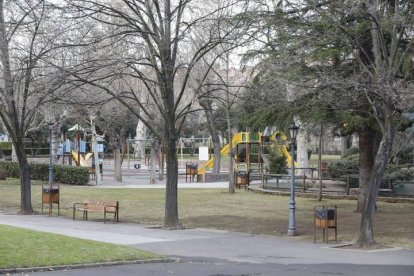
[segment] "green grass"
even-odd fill
[[[235,194],[229,194],[226,189],[179,189],[178,194],[179,221],[186,227],[193,227],[208,228],[267,235],[286,236],[289,212],[289,197],[248,192],[238,189]],[[164,215],[165,189],[111,189],[77,186],[61,185],[61,215],[71,218],[73,203],[82,201],[86,198],[108,200],[118,200],[120,204],[120,222],[138,223],[150,225],[158,225],[163,224]],[[298,239],[313,241],[313,207],[323,205],[338,205],[338,228],[339,240],[345,242],[356,240],[359,234],[360,214],[355,213],[356,200],[341,200],[325,199],[321,203],[311,198],[296,197],[296,216],[297,228],[299,235]],[[414,248],[414,221],[412,213],[414,205],[409,203],[393,203],[377,202],[378,209],[376,213],[374,232],[376,240],[386,245],[396,245]],[[16,184],[0,182],[0,212],[18,212],[20,203],[20,190]],[[41,208],[41,185],[32,185],[32,204],[35,211],[39,212]],[[90,214],[90,219],[102,221],[102,213]]]
[[[34,231],[1,225],[0,226],[0,268],[15,268],[34,267],[77,264],[81,264],[107,262],[133,260],[141,260],[159,258],[159,256],[133,248],[106,243],[67,237],[59,235]]]

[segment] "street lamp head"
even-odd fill
[[[299,127],[298,127],[294,122],[290,124],[288,128],[290,132],[290,136],[293,141],[297,140],[296,139]]]

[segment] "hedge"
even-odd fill
[[[397,180],[408,181],[412,181],[414,178],[414,167],[408,167],[405,165],[399,165],[391,164],[387,166],[387,167],[384,174],[385,177]]]
[[[358,160],[346,159],[342,160],[329,162],[328,167],[328,173],[330,177],[334,178],[338,178],[345,175],[358,175],[359,171],[358,166]],[[396,180],[403,180],[410,181],[414,179],[414,168],[405,166],[406,165],[402,165],[388,164],[384,173],[384,178],[390,178]]]
[[[89,175],[87,167],[74,167],[70,166],[54,165],[54,182],[69,184],[80,185],[86,185],[89,181]],[[32,163],[28,166],[30,166],[31,175],[31,179],[36,180],[47,181],[49,173],[49,165],[47,164]],[[15,178],[20,178],[20,171],[19,166],[17,162],[5,161],[0,161],[0,169],[4,169],[8,177]]]
[[[12,152],[12,143],[10,142],[0,142],[0,156],[6,155],[4,156],[10,156]]]
[[[344,159],[346,160],[333,161],[328,163],[328,175],[333,178],[338,178],[345,175],[351,175],[358,174],[359,172],[358,164],[358,160],[350,160]]]
[[[10,142],[0,142],[0,149],[3,150],[11,150],[12,148],[12,143]]]

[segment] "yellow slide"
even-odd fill
[[[90,160],[89,159],[93,156],[93,154],[91,151],[89,154],[88,152],[85,156],[85,160],[86,162]]]
[[[283,156],[286,158],[288,168],[291,168],[292,157],[291,156],[285,145],[282,145],[281,147]],[[296,167],[298,166],[298,165],[296,161],[294,163],[295,168]]]
[[[84,158],[83,159],[82,155],[80,155],[80,166],[84,167],[88,167],[88,165]],[[76,152],[72,150],[71,152],[72,156],[76,163],[78,163],[78,156],[77,152]]]
[[[200,174],[206,173],[205,172],[205,170],[208,169],[212,169],[214,165],[214,157],[210,159],[204,164],[204,165],[199,168],[197,173]],[[242,141],[242,133],[237,133],[233,136],[232,143],[233,148],[239,143]],[[229,151],[229,144],[227,144],[221,149],[220,154],[223,156],[228,155]]]
[[[271,136],[271,141],[276,142],[274,141],[279,142],[286,141],[287,139],[286,135],[283,132],[279,131],[275,131]],[[286,159],[288,168],[291,168],[292,157],[287,149],[286,145],[282,144],[281,147],[282,153],[283,155]],[[296,168],[297,167],[297,163],[296,160],[294,164]]]

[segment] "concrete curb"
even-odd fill
[[[76,264],[72,265],[64,265],[48,266],[38,267],[18,268],[0,269],[0,274],[21,273],[34,272],[49,271],[62,270],[71,269],[88,268],[108,266],[123,265],[136,264],[159,263],[164,263],[179,262],[182,260],[178,258],[159,258],[157,259],[140,260],[124,261],[105,262],[99,263]]]

